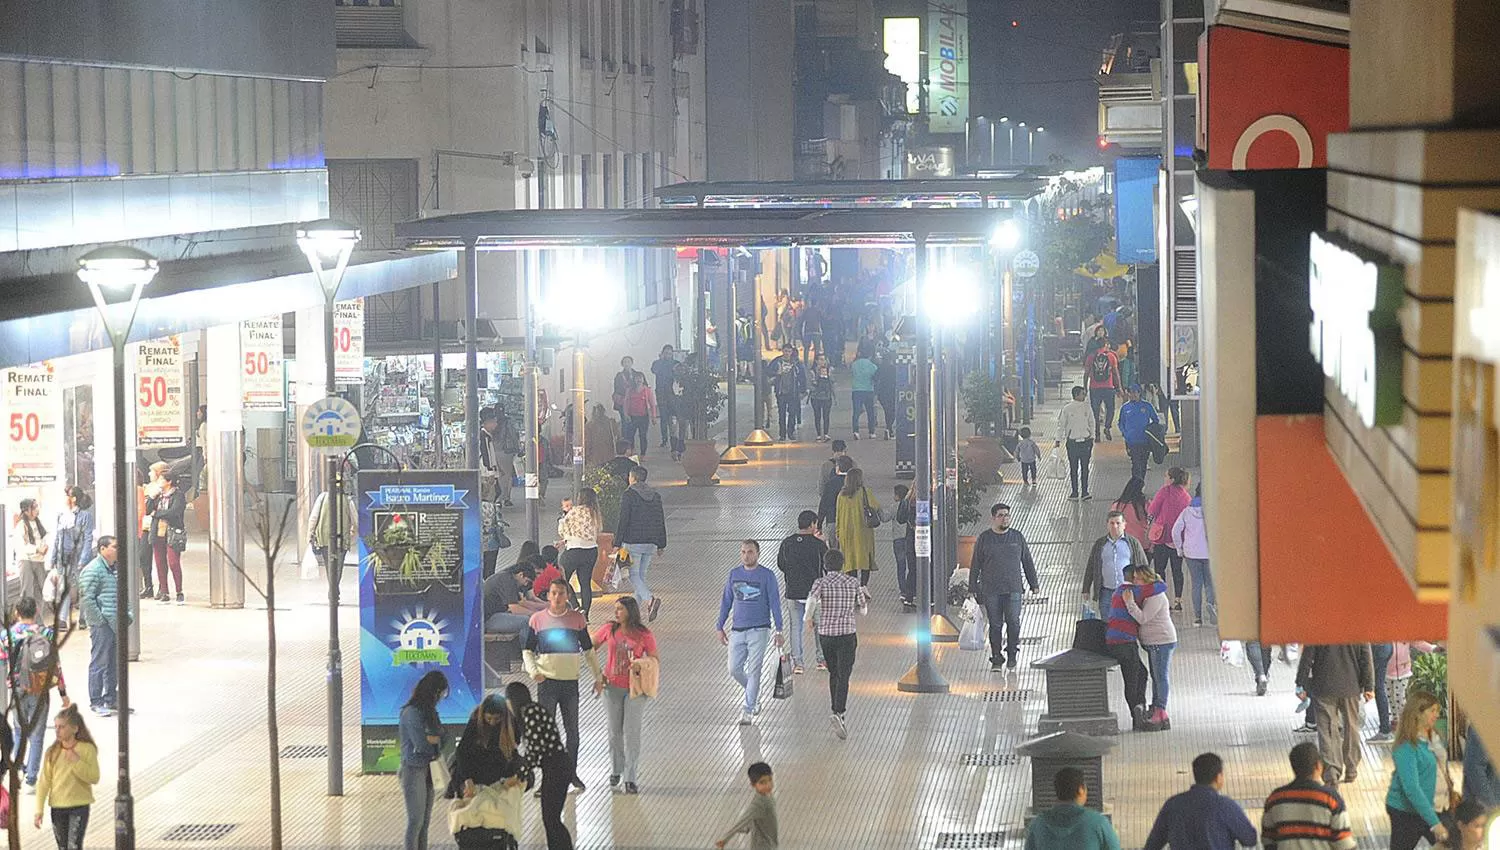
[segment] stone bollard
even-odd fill
[[[1038,734],[1062,731],[1074,732],[1086,735],[1115,735],[1119,733],[1118,721],[1109,704],[1108,670],[1119,663],[1113,658],[1087,650],[1074,648],[1031,663],[1031,667],[1045,671],[1048,709],[1039,719]]]
[[[1034,817],[1058,803],[1053,785],[1056,775],[1064,767],[1074,767],[1082,772],[1088,792],[1087,806],[1109,816],[1104,803],[1104,790],[1102,780],[1102,757],[1115,746],[1112,741],[1067,731],[1057,731],[1031,739],[1016,748],[1017,754],[1030,758],[1032,782],[1032,804],[1026,814],[1025,821],[1028,825]]]

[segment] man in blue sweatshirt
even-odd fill
[[[1126,392],[1128,400],[1121,408],[1119,415],[1119,427],[1126,444],[1128,455],[1131,461],[1132,477],[1140,479],[1144,482],[1152,444],[1147,428],[1160,422],[1157,412],[1150,403],[1142,399],[1140,384],[1132,384]]]
[[[1024,846],[1026,850],[1120,850],[1119,840],[1110,822],[1098,811],[1085,807],[1088,795],[1085,779],[1081,771],[1073,767],[1065,767],[1056,774],[1054,784],[1057,803],[1051,808],[1037,816],[1028,827]]]
[[[741,544],[741,564],[730,572],[723,594],[716,627],[720,641],[729,647],[729,673],[744,690],[744,701],[739,725],[752,725],[754,716],[760,712],[758,702],[764,655],[768,643],[772,638],[772,625],[774,621],[774,642],[778,648],[783,644],[781,592],[774,574],[759,564],[759,545],[757,540],[747,539]]]
[[[1204,753],[1195,758],[1191,765],[1195,784],[1188,790],[1172,797],[1164,804],[1144,845],[1144,850],[1162,850],[1169,846],[1174,850],[1234,850],[1236,844],[1252,848],[1257,846],[1257,832],[1239,805],[1221,793],[1224,783],[1222,758],[1213,753]]]

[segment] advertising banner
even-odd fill
[[[1161,161],[1160,155],[1159,156],[1122,157],[1115,162],[1115,220],[1119,262],[1127,264],[1144,264],[1156,262],[1155,201]]]
[[[364,384],[364,298],[335,302],[334,315],[335,384],[342,386]]]
[[[51,363],[6,370],[4,397],[7,426],[6,473],[7,487],[51,483],[60,481],[61,450],[60,433],[62,414],[60,399]]]
[[[927,26],[928,94],[929,131],[933,133],[962,133],[969,118],[968,0],[932,0],[928,4]]]
[[[137,350],[136,387],[136,446],[141,447],[175,446],[184,444],[187,438],[184,408],[184,365],[179,336],[174,335],[164,338],[140,343]]]
[[[283,351],[282,320],[280,314],[273,317],[245,321],[240,323],[242,371],[241,379],[242,407],[247,410],[285,410],[283,363]]]
[[[461,727],[483,696],[481,557],[478,471],[448,470],[442,471],[368,471],[357,475],[360,609],[361,730],[363,773],[395,773],[399,766],[398,731],[399,713],[419,679],[430,671],[442,671],[448,679],[449,694],[437,707],[444,724]]]

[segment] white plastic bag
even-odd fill
[[[1045,472],[1047,478],[1057,480],[1066,480],[1069,476],[1069,468],[1068,461],[1059,448],[1054,447],[1051,451]]]
[[[300,565],[300,578],[304,580],[315,580],[319,578],[320,574],[320,568],[317,556],[312,546],[308,545],[305,549],[305,553]]]
[[[984,609],[971,599],[966,601],[964,611],[964,624],[961,629],[958,642],[960,650],[971,651],[983,650],[985,647],[988,628],[988,621]]]
[[[1243,643],[1237,640],[1227,640],[1221,642],[1221,659],[1230,665],[1236,667],[1243,667],[1246,661],[1245,649]]]

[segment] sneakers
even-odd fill
[[[1136,705],[1130,707],[1132,718],[1132,727],[1134,731],[1147,731],[1146,726],[1147,713],[1145,705]]]
[[[1291,730],[1296,733],[1316,733],[1317,729],[1316,724],[1308,724],[1304,723],[1304,724]]]
[[[1078,501],[1080,498],[1079,494],[1075,491],[1070,494],[1068,498],[1069,501]]]
[[[1267,694],[1268,681],[1268,677],[1263,675],[1256,678],[1256,696],[1263,696]]]
[[[1184,610],[1182,602],[1180,597],[1178,597],[1173,600],[1171,607],[1171,610],[1176,611],[1180,611]]]
[[[139,598],[145,600],[155,599],[155,593],[154,588],[147,586],[139,593]]]
[[[847,725],[843,716],[839,714],[830,714],[830,723],[834,733],[841,741],[847,739]]]
[[[103,717],[107,717],[114,716],[116,713],[114,709],[108,706],[91,706],[92,712],[98,716]]]
[[[1193,627],[1203,627],[1203,621],[1201,616],[1199,617],[1195,617],[1193,621]]]
[[[738,723],[739,726],[749,726],[753,725],[753,718],[750,712],[742,711]]]
[[[857,441],[860,439],[860,434],[856,431],[855,431],[852,436],[853,439]]]
[[[584,782],[576,776],[572,779],[571,787],[581,793],[587,790]]]
[[[28,796],[32,796],[36,794],[36,784],[31,782],[26,782],[24,785],[24,794]]]
[[[1375,744],[1381,744],[1392,743],[1395,739],[1393,735],[1388,732],[1383,732],[1366,739],[1366,743]]]
[[[1145,731],[1163,731],[1170,730],[1171,726],[1170,721],[1165,709],[1159,707],[1152,710],[1150,714],[1144,722]]]
[[[1112,432],[1109,428],[1105,428],[1105,438],[1108,442],[1113,440]]]
[[[876,434],[873,430],[868,434],[867,438],[871,440],[876,439]]]
[[[648,622],[654,622],[658,616],[661,605],[660,597],[654,597],[647,603],[648,615]]]
[[[162,591],[156,595],[155,600],[159,602],[171,602],[171,597],[166,591]]]
[[[609,775],[609,786],[612,790],[617,792],[620,790],[621,776],[619,775]]]
[[[826,672],[828,668],[825,661],[818,661],[816,664],[816,669],[822,672]]]
[[[180,592],[176,594],[176,598],[175,600],[176,604],[180,606],[185,605],[185,595]]]
[[[1007,669],[1013,671],[1017,669],[1018,665],[1018,659],[1016,655],[1010,655],[1007,660],[1006,665]]]
[[[1092,493],[1084,492],[1081,497],[1081,501],[1089,501],[1093,499]]]
[[[1001,661],[997,659],[991,662],[990,668],[990,672],[995,673],[1003,672],[1004,668]]]
[[[636,795],[640,794],[638,784],[634,782],[626,782],[624,785],[624,793],[627,795]]]
[[[794,675],[803,675],[805,671],[803,666],[799,664],[794,665],[793,671]]]

